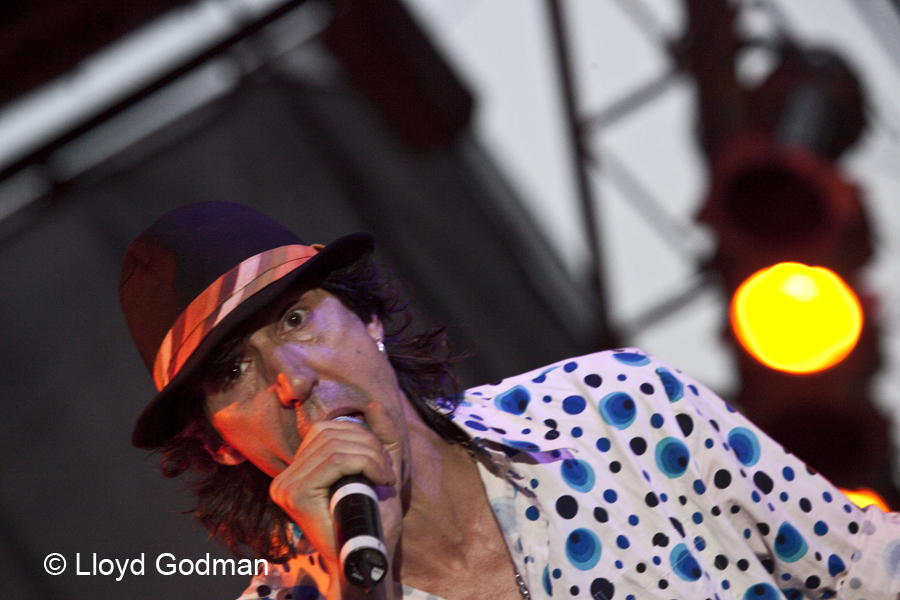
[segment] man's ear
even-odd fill
[[[233,447],[223,442],[216,448],[206,445],[206,450],[214,460],[220,464],[234,466],[242,463],[247,460],[245,456]]]
[[[370,320],[366,327],[369,333],[373,340],[378,341],[384,341],[384,332],[383,325],[377,315],[373,315]]]

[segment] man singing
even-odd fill
[[[324,246],[308,246],[277,222],[242,204],[212,202],[183,206],[162,216],[129,245],[122,270],[120,297],[129,328],[159,390],[135,425],[133,444],[160,450],[164,475],[187,473],[197,500],[195,516],[234,551],[246,547],[272,563],[267,575],[257,575],[241,599],[353,598],[362,592],[344,579],[329,505],[334,484],[346,476],[362,474],[374,483],[390,572],[372,593],[398,599],[545,598],[650,599],[895,598],[900,590],[900,529],[893,514],[860,509],[692,378],[636,350],[617,350],[571,359],[459,394],[442,327],[414,335],[405,330],[410,318],[395,281],[385,278],[371,257],[374,242],[369,234],[352,234]]]

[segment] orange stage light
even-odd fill
[[[864,508],[871,505],[875,505],[885,512],[890,512],[889,507],[879,495],[873,491],[865,488],[861,488],[855,491],[851,491],[842,489],[841,492],[845,494],[847,498],[860,508]]]
[[[744,281],[734,294],[730,311],[731,324],[739,341],[748,352],[762,363],[774,369],[794,373],[812,373],[826,369],[838,363],[850,353],[858,341],[863,321],[863,313],[858,299],[850,287],[835,273],[823,267],[811,267],[798,263],[781,263],[759,271]]]

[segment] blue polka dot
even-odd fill
[[[628,521],[630,525],[635,526],[639,523],[639,518],[635,515],[631,515],[628,517]]]
[[[895,539],[887,544],[884,550],[883,559],[884,568],[891,577],[895,579],[900,579],[900,540]]]
[[[755,491],[755,490],[751,492],[751,499],[756,503],[760,502],[761,497],[760,496],[757,491]]]
[[[775,587],[767,583],[759,583],[751,586],[747,589],[743,597],[743,600],[781,600],[781,595]]]
[[[828,531],[828,526],[825,522],[820,520],[815,523],[814,528],[814,533],[818,536],[824,536]]]
[[[844,511],[849,514],[851,511],[852,510],[849,504],[845,504],[843,507]]]
[[[704,494],[706,490],[705,485],[701,480],[698,479],[694,481],[693,486],[694,491],[699,495]]]
[[[591,466],[585,461],[578,459],[564,459],[561,464],[560,470],[562,478],[569,487],[580,492],[588,492],[593,488],[595,481],[595,475]]]
[[[745,539],[749,539],[750,538],[752,533],[750,529],[749,528],[745,528],[743,531],[743,536]]]
[[[488,431],[488,427],[477,421],[468,420],[463,423],[467,426],[478,431]]]
[[[632,424],[636,417],[636,407],[634,401],[628,394],[621,392],[614,392],[603,397],[599,403],[599,409],[601,416],[606,423],[620,430],[624,430]]]
[[[808,550],[808,546],[803,538],[800,534],[793,526],[785,521],[779,528],[776,536],[775,551],[777,557],[785,562],[791,563],[795,562],[804,556]]]
[[[731,584],[730,583],[728,580],[723,580],[721,586],[722,584],[723,589],[729,589]]]
[[[701,536],[695,536],[693,541],[695,548],[699,551],[703,551],[706,547],[706,543],[705,539]]]
[[[544,403],[548,403],[552,402],[552,397],[548,395],[544,395],[542,399]]]
[[[612,355],[617,361],[623,364],[631,366],[644,366],[650,364],[650,359],[642,354],[623,352],[619,352]]]
[[[562,573],[560,569],[554,569],[554,572],[553,570],[552,575],[554,579],[558,579],[561,577]]]
[[[755,465],[758,461],[761,455],[759,442],[755,434],[749,429],[742,427],[738,427],[731,430],[728,435],[728,442],[742,464],[748,467]]]
[[[692,519],[695,524],[699,524],[703,522],[703,517],[701,513],[699,512],[694,512],[692,516]]]
[[[564,399],[562,404],[564,412],[571,415],[580,414],[586,408],[586,400],[581,396],[575,394]]]
[[[619,374],[616,378],[620,381],[625,381],[627,378],[628,377],[624,374]]]
[[[782,502],[786,502],[789,498],[789,495],[785,492],[781,492],[779,496]]]
[[[604,437],[605,438],[599,438],[596,444],[597,448],[602,452],[606,452],[610,449],[611,445],[610,440]]]
[[[626,549],[630,546],[630,542],[627,537],[623,535],[618,535],[616,541],[617,546],[622,549]]]
[[[662,383],[667,396],[670,402],[675,402],[679,400],[683,397],[684,388],[682,383],[670,372],[664,368],[658,368],[656,372]]]
[[[783,476],[786,481],[794,481],[795,475],[793,470],[790,466],[785,466],[782,471]]]
[[[691,384],[687,386],[692,392],[695,396],[699,396],[698,389],[697,391],[697,387]]]
[[[535,383],[543,383],[546,379],[546,375],[557,368],[557,366],[553,366],[545,369],[536,377],[532,381]]]
[[[651,426],[657,429],[661,428],[664,423],[664,418],[658,413],[656,413],[651,416],[651,421],[650,419]]]
[[[545,567],[542,578],[542,584],[544,589],[548,596],[552,596],[552,586],[549,574],[549,565]]]
[[[526,428],[522,430],[522,434],[524,434],[526,435],[531,433],[531,429],[530,428]]]
[[[321,596],[316,585],[306,585],[305,583],[291,588],[290,594],[292,598],[299,600],[312,600],[321,597]],[[308,576],[303,579],[307,581]]]
[[[533,478],[532,480],[531,478],[530,484],[532,488],[536,488],[539,486],[539,482],[538,480]]]
[[[583,430],[579,427],[578,428],[577,426],[572,429],[571,433],[572,437],[576,438],[580,438],[583,434]]]
[[[624,567],[624,563],[620,560],[616,560],[614,564],[618,569],[622,569]]]
[[[525,516],[531,521],[536,521],[539,517],[540,513],[536,506],[529,506],[525,512]]]
[[[843,562],[841,558],[834,554],[829,556],[828,563],[829,574],[833,577],[842,572],[846,569],[845,563]]]
[[[661,564],[661,560],[659,557],[655,556],[652,558],[652,562],[657,566]]]
[[[587,571],[594,567],[598,562],[601,556],[602,548],[600,541],[596,535],[591,530],[584,528],[580,528],[573,531],[568,537],[566,543],[566,554],[569,561],[573,566],[582,571]]]
[[[667,494],[665,493],[661,493],[660,496],[661,501],[663,502],[667,502],[668,498]]]
[[[570,373],[577,369],[578,365],[577,362],[572,361],[565,364],[563,368],[565,372]]]
[[[516,415],[522,415],[525,411],[530,400],[530,392],[524,386],[518,385],[496,396],[493,401],[494,405],[499,409],[505,412]]]
[[[502,442],[507,445],[517,449],[524,450],[530,452],[540,452],[540,447],[532,442],[528,441],[520,440],[510,440],[502,437]]]
[[[827,492],[823,492],[823,498],[826,502],[830,503],[832,500],[832,496],[829,492],[825,491]]]
[[[675,546],[670,554],[670,561],[674,572],[682,579],[686,581],[696,581],[700,578],[702,571],[698,563],[685,544],[680,543]]]
[[[607,489],[603,494],[604,499],[608,502],[613,504],[617,499],[617,493],[611,489]]]
[[[673,437],[666,437],[657,444],[655,453],[656,463],[661,472],[670,478],[677,478],[684,474],[689,464],[690,456],[689,450],[685,444],[679,440]]]

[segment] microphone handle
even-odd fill
[[[378,500],[372,482],[362,474],[341,477],[331,488],[330,510],[333,520],[340,561],[345,579],[352,584],[362,588],[368,593],[372,588],[383,580],[388,571],[388,559],[383,540]],[[351,417],[344,417],[339,419],[355,422],[367,428],[363,422]]]

